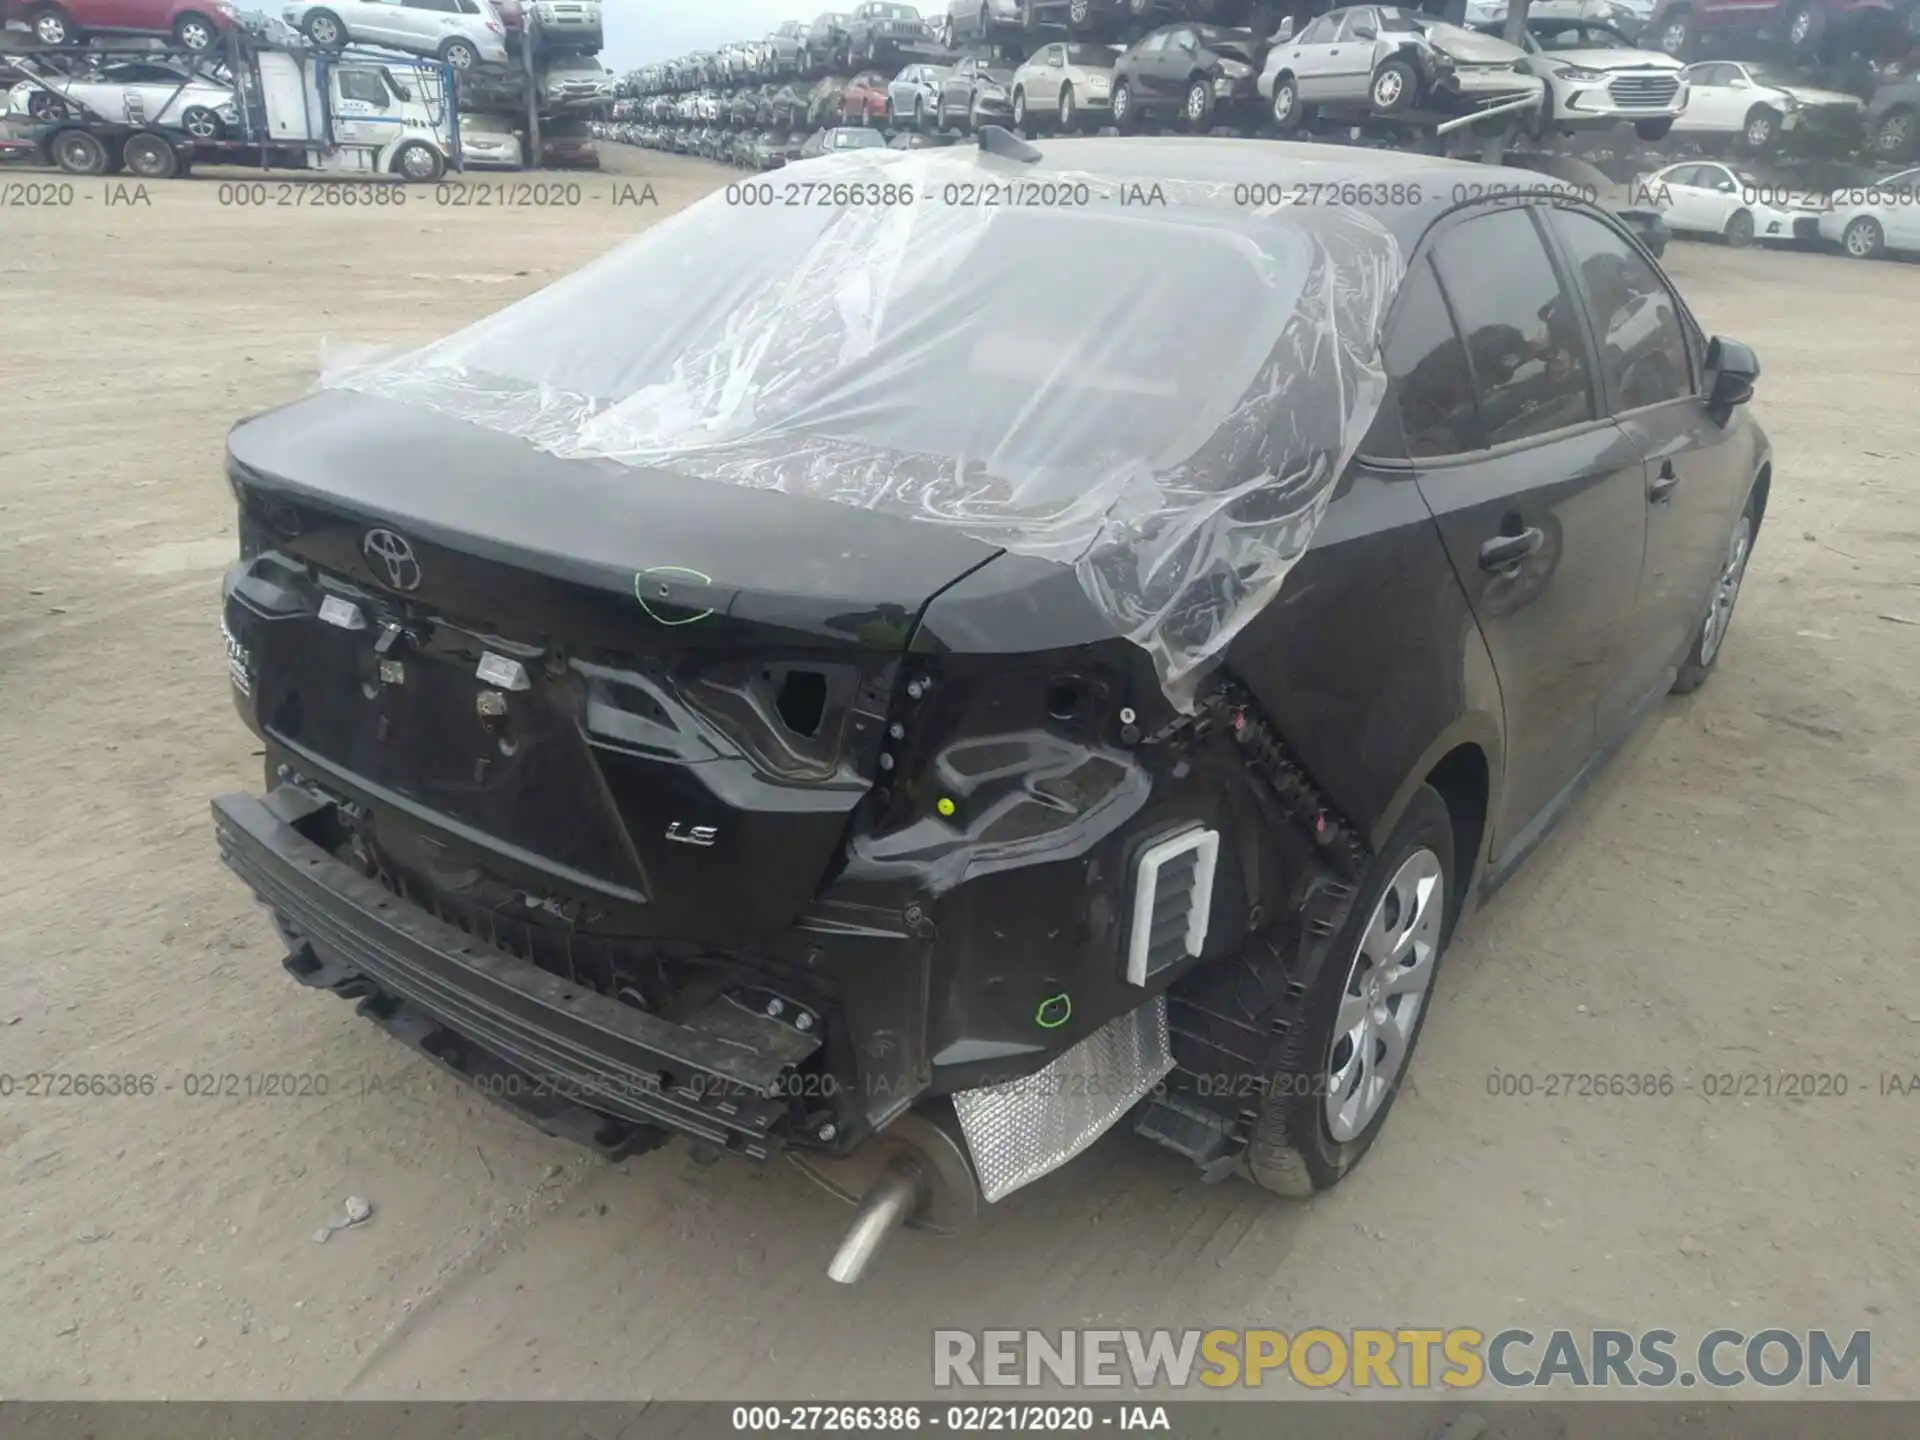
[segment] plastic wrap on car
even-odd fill
[[[1016,164],[960,149],[845,152],[713,194],[565,279],[461,332],[408,354],[329,365],[321,383],[439,410],[565,456],[669,472],[885,511],[1071,566],[1104,616],[1151,654],[1170,700],[1190,710],[1197,676],[1274,593],[1307,547],[1336,483],[1384,396],[1378,332],[1405,265],[1396,240],[1373,216],[1330,204],[1246,207],[1226,179],[1159,179],[1134,167],[1123,174]],[[781,203],[801,184],[812,204]]]

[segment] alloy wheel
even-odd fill
[[[1883,121],[1876,135],[1876,146],[1884,155],[1897,156],[1904,153],[1912,137],[1913,129],[1913,116],[1904,112],[1895,112]]]
[[[1068,11],[1068,22],[1076,28],[1083,28],[1088,24],[1091,16],[1091,0],[1069,0]]]
[[[66,20],[57,14],[46,13],[37,17],[33,24],[33,32],[36,39],[43,45],[59,47],[71,43],[71,35]]]
[[[1813,16],[1811,11],[1804,9],[1796,12],[1790,26],[1789,35],[1789,43],[1797,48],[1805,44],[1813,28]]]
[[[1843,236],[1843,247],[1850,256],[1861,259],[1871,259],[1879,254],[1884,238],[1878,224],[1869,217],[1862,217],[1848,226]]]
[[[1747,144],[1754,149],[1764,148],[1772,138],[1774,126],[1771,118],[1763,114],[1754,117],[1748,122],[1745,133]]]
[[[1403,88],[1403,79],[1397,70],[1387,68],[1376,78],[1373,89],[1373,103],[1377,109],[1389,110],[1399,102]]]
[[[1273,101],[1273,115],[1276,123],[1283,126],[1288,123],[1292,115],[1295,97],[1293,85],[1282,82],[1275,86]]]
[[[1189,89],[1187,101],[1187,117],[1189,121],[1196,124],[1207,116],[1209,93],[1204,83],[1196,82]]]
[[[1701,666],[1710,666],[1716,657],[1730,623],[1751,551],[1752,523],[1750,514],[1743,514],[1730,540],[1725,561],[1704,626],[1700,643]]]
[[[1076,123],[1075,101],[1071,89],[1062,89],[1059,102],[1059,125],[1064,130],[1070,130]]]
[[[215,38],[212,29],[204,22],[197,19],[190,19],[181,24],[178,34],[179,41],[189,50],[202,51],[212,48]]]
[[[308,28],[309,38],[317,45],[323,48],[332,48],[340,43],[340,28],[330,16],[318,16],[309,21]]]
[[[1330,1136],[1341,1144],[1361,1135],[1380,1112],[1404,1068],[1415,1028],[1430,990],[1439,953],[1445,904],[1443,868],[1435,852],[1421,847],[1408,856],[1385,887],[1359,939],[1336,1015],[1326,1074],[1325,1119]]]
[[[1689,36],[1687,22],[1683,19],[1676,19],[1664,28],[1660,36],[1659,44],[1662,51],[1675,58],[1684,58]]]

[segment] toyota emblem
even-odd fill
[[[422,571],[411,545],[404,537],[389,529],[377,528],[367,532],[363,540],[363,551],[378,577],[383,574],[390,589],[402,592],[411,592],[418,589],[422,581]]]

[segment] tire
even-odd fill
[[[189,106],[181,115],[181,127],[194,139],[200,141],[216,141],[222,138],[225,126],[216,112],[206,106]]]
[[[468,41],[461,39],[447,41],[441,48],[439,57],[455,70],[464,71],[473,68],[479,61],[478,53]]]
[[[1257,1184],[1275,1193],[1302,1199],[1337,1184],[1371,1148],[1392,1109],[1431,1007],[1434,980],[1451,933],[1457,887],[1452,825],[1446,805],[1436,790],[1424,785],[1415,792],[1403,818],[1359,881],[1344,923],[1326,947],[1304,952],[1314,972],[1289,974],[1285,981],[1303,988],[1297,1019],[1288,1027],[1265,1086],[1266,1098],[1254,1124],[1246,1156],[1247,1173]]]
[[[1023,87],[1016,89],[1013,99],[1012,123],[1015,131],[1023,131],[1026,125],[1027,113],[1026,99]]]
[[[1723,232],[1723,237],[1730,248],[1746,248],[1752,245],[1755,234],[1754,220],[1750,212],[1743,209],[1734,213],[1729,219]]]
[[[980,106],[977,92],[971,97],[966,114],[967,129],[969,133],[977,135],[981,130],[985,121]]]
[[[1185,92],[1181,110],[1182,118],[1190,131],[1197,133],[1204,133],[1211,128],[1215,109],[1215,98],[1211,84],[1203,77],[1191,78]]]
[[[1686,60],[1690,58],[1694,47],[1695,34],[1690,10],[1685,7],[1679,7],[1669,13],[1657,35],[1653,37],[1654,46],[1674,59]]]
[[[1369,86],[1369,100],[1377,114],[1393,114],[1405,110],[1414,103],[1418,93],[1418,78],[1412,67],[1405,61],[1390,58],[1377,69]]]
[[[439,181],[445,173],[445,160],[431,147],[419,141],[410,141],[402,146],[392,160],[392,172],[413,183],[433,183]]]
[[[916,130],[925,131],[926,127],[926,115],[923,97],[917,96],[914,103],[913,120],[913,125]]]
[[[1275,128],[1283,132],[1297,129],[1302,119],[1296,80],[1291,76],[1279,76],[1275,81],[1271,109],[1271,115]]]
[[[179,158],[173,147],[164,137],[147,132],[140,132],[129,137],[124,145],[122,158],[126,169],[142,180],[166,180],[174,178],[179,170]]]
[[[1882,117],[1873,133],[1872,148],[1881,158],[1889,160],[1903,160],[1913,151],[1915,135],[1915,111],[1903,108],[1892,110]]]
[[[1689,695],[1702,687],[1715,668],[1722,652],[1759,526],[1756,503],[1750,499],[1730,535],[1715,588],[1689,654],[1681,666],[1670,691],[1674,695]]]
[[[1846,254],[1857,259],[1878,259],[1885,251],[1885,239],[1883,227],[1871,216],[1861,216],[1852,221],[1843,232],[1842,247]]]
[[[81,32],[71,19],[56,6],[47,5],[35,9],[29,13],[29,26],[36,43],[51,47],[71,46],[79,42]]]
[[[73,129],[61,132],[50,146],[56,165],[65,173],[86,177],[94,177],[107,173],[110,158],[106,145],[86,130]]]
[[[1749,149],[1756,151],[1764,150],[1771,144],[1777,133],[1779,118],[1778,113],[1765,105],[1756,105],[1751,109],[1743,122],[1742,139]]]
[[[317,47],[326,50],[336,50],[344,47],[349,37],[343,22],[330,11],[316,10],[308,14],[302,27],[307,39]]]
[[[1112,116],[1115,127],[1121,134],[1132,134],[1138,130],[1138,114],[1133,103],[1133,93],[1130,81],[1122,80],[1116,84],[1112,99]]]
[[[1635,132],[1640,140],[1650,143],[1656,143],[1666,138],[1671,131],[1674,121],[1672,117],[1655,120],[1644,120],[1635,122]]]
[[[1080,114],[1071,84],[1066,84],[1061,87],[1056,118],[1059,131],[1063,134],[1072,134],[1081,128]]]
[[[1070,29],[1083,32],[1091,25],[1093,17],[1093,0],[1068,0],[1067,11],[1067,23]]]
[[[201,15],[190,12],[182,15],[176,22],[173,33],[176,40],[182,47],[197,54],[205,54],[219,48],[219,31],[210,20]]]

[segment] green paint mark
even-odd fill
[[[671,589],[665,577],[675,577],[694,580],[709,586],[714,583],[711,577],[702,572],[685,567],[671,566],[658,566],[637,572],[634,579],[634,593],[640,605],[652,619],[664,626],[677,626],[695,623],[711,617],[715,612],[709,608],[674,620],[668,618],[652,608],[656,602],[662,603],[670,601]]]
[[[1043,1029],[1056,1029],[1067,1023],[1072,1013],[1070,996],[1064,992],[1042,1001],[1036,1012],[1035,1023]]]

